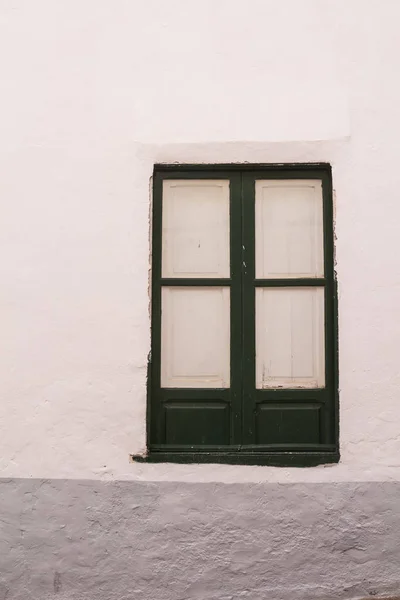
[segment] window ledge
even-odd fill
[[[194,463],[211,463],[220,464],[243,465],[275,466],[286,467],[308,467],[317,466],[323,464],[330,464],[339,462],[340,456],[339,452],[257,452],[197,452],[193,453],[187,452],[168,452],[152,451],[145,455],[131,455],[132,462],[149,463],[179,463],[183,464]]]

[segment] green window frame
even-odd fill
[[[147,456],[135,459],[153,462],[202,462],[288,466],[308,466],[339,461],[338,432],[338,354],[337,331],[337,288],[334,269],[334,248],[331,168],[329,164],[264,165],[155,165],[153,180],[152,265],[152,307],[151,350],[148,375]],[[226,286],[230,288],[230,341],[231,383],[228,389],[198,388],[161,388],[161,294],[163,286],[175,286]],[[255,372],[255,301],[256,287],[324,287],[325,388],[256,389]],[[169,179],[229,179],[230,199],[230,278],[163,279],[161,270],[163,182]],[[316,278],[255,279],[255,181],[260,180],[312,179],[321,181],[323,201],[324,276]],[[167,413],[174,416],[175,434],[168,437]]]

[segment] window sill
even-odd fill
[[[272,466],[289,467],[309,467],[340,462],[340,453],[336,451],[330,452],[217,452],[169,452],[151,451],[146,456],[134,455],[130,456],[133,462],[146,463],[166,463],[197,464],[208,463],[238,465]]]

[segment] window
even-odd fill
[[[154,173],[152,271],[152,350],[149,368],[148,461],[191,462],[216,462],[283,465],[312,465],[338,461],[336,293],[333,264],[333,228],[331,170],[329,165],[156,166]]]

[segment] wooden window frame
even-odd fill
[[[337,286],[334,269],[334,248],[332,183],[331,166],[325,163],[309,164],[253,164],[155,165],[153,183],[152,264],[152,316],[151,355],[148,372],[147,437],[148,454],[134,459],[148,462],[217,463],[286,466],[311,466],[339,461],[339,435],[337,297]],[[160,385],[161,345],[161,291],[163,286],[229,286],[231,290],[231,388],[222,390],[206,389],[163,389]],[[325,387],[312,389],[255,389],[255,288],[268,287],[321,286],[325,288]],[[169,179],[217,179],[230,180],[230,240],[231,278],[163,279],[161,272],[162,232],[162,181]],[[255,181],[260,179],[286,180],[316,179],[322,182],[323,202],[324,278],[255,279]],[[229,444],[209,447],[173,446],[164,443],[166,403],[185,401],[201,402],[205,397],[209,399],[227,401],[229,395],[230,421]],[[254,443],[256,409],[262,404],[287,407],[312,405],[320,407],[320,442],[309,444],[278,444],[258,445]]]

